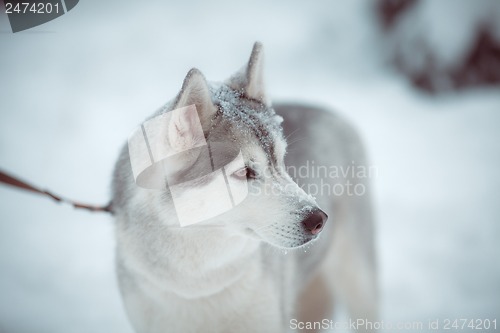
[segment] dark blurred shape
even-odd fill
[[[475,12],[469,12],[470,17],[475,23],[471,36],[462,52],[453,55],[451,60],[438,56],[448,47],[446,35],[440,36],[438,32],[432,30],[432,20],[440,20],[449,24],[460,24],[462,22],[450,20],[456,6],[464,5],[464,2],[458,1],[448,6],[449,10],[434,16],[428,16],[428,11],[420,10],[419,6],[427,5],[424,0],[379,0],[375,8],[376,15],[387,44],[388,57],[395,68],[402,74],[408,78],[413,85],[419,89],[429,93],[437,93],[473,87],[500,85],[500,32],[495,31],[495,15],[481,17]],[[432,43],[429,36],[434,34],[443,40],[441,44]],[[491,4],[493,11],[500,12],[500,1]],[[474,6],[481,6],[485,3],[477,1]]]
[[[379,1],[376,6],[377,14],[384,29],[390,29],[393,25],[397,18],[403,14],[407,10],[419,0],[386,0],[384,1]]]
[[[500,84],[500,41],[495,39],[491,32],[492,28],[484,27],[477,33],[474,45],[467,56],[461,68],[460,68],[454,73],[452,73],[457,88],[483,84],[488,85]]]

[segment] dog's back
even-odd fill
[[[344,303],[352,318],[376,319],[377,313],[377,298],[374,238],[369,179],[376,172],[367,162],[363,145],[357,132],[346,120],[331,110],[306,105],[286,103],[274,103],[273,108],[284,118],[283,127],[289,145],[285,161],[292,177],[303,189],[315,196],[319,204],[331,218],[332,222],[326,225],[322,236],[315,245],[303,253],[298,254],[297,275],[304,274],[308,285],[303,292],[298,304],[300,321],[318,321],[331,317],[333,302]],[[336,295],[335,300],[324,295]]]

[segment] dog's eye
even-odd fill
[[[248,167],[244,167],[234,172],[232,175],[233,176],[238,179],[242,179],[240,180],[255,178],[256,176],[256,175],[255,171]]]

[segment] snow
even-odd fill
[[[500,318],[500,265],[498,261],[500,229],[500,175],[497,168],[500,162],[500,95],[497,88],[478,89],[432,97],[415,92],[404,80],[382,67],[383,56],[366,13],[370,6],[362,0],[335,3],[320,1],[313,5],[291,0],[287,5],[258,1],[248,5],[219,1],[211,3],[192,1],[167,5],[159,0],[143,3],[81,1],[71,12],[38,28],[12,35],[5,16],[0,16],[0,110],[0,167],[58,194],[92,203],[107,203],[113,164],[132,129],[177,93],[189,68],[198,67],[209,80],[224,80],[246,63],[255,40],[263,41],[268,95],[275,99],[304,101],[335,108],[360,130],[379,176],[373,180],[381,293],[381,317],[387,321],[424,321],[448,318]],[[0,186],[0,332],[131,332],[119,295],[114,274],[114,237],[111,217],[73,209],[41,197]]]

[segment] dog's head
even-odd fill
[[[170,160],[168,167],[170,171],[170,181],[177,183],[173,197],[176,206],[176,198],[188,204],[183,208],[202,215],[207,204],[227,200],[226,190],[236,189],[239,194],[229,193],[232,206],[224,212],[203,222],[208,225],[212,223],[234,230],[241,234],[267,242],[277,247],[292,248],[301,246],[318,237],[327,217],[318,207],[314,199],[303,191],[287,173],[284,162],[287,146],[281,125],[283,118],[275,113],[264,92],[262,66],[262,47],[260,43],[256,43],[247,66],[224,83],[216,85],[209,85],[199,70],[193,69],[189,72],[177,97],[167,110],[173,110],[168,133],[168,144],[177,152],[185,152]],[[196,111],[178,113],[174,111],[196,105]],[[206,142],[210,156],[204,154],[208,150],[190,148],[204,146]],[[222,170],[219,176],[206,170]]]

